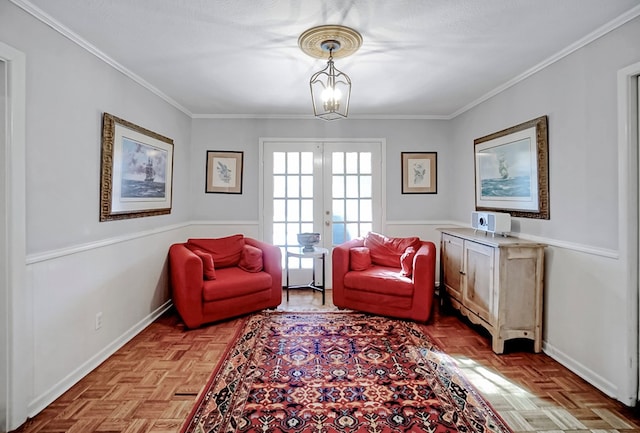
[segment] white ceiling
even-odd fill
[[[363,35],[363,45],[353,56],[336,60],[336,67],[348,74],[353,82],[349,117],[450,118],[598,36],[640,14],[640,0],[28,0],[11,0],[158,93],[188,114],[197,117],[236,115],[266,117],[304,117],[312,113],[308,81],[311,75],[325,66],[327,62],[306,56],[297,45],[298,36],[306,29],[323,24],[341,24],[354,28]]]

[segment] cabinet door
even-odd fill
[[[462,294],[463,250],[464,241],[459,238],[445,234],[442,235],[441,256],[443,263],[443,278],[445,286],[450,295],[460,301],[462,300]]]
[[[485,245],[467,241],[464,245],[465,271],[465,275],[463,291],[463,304],[470,310],[474,312],[480,317],[491,325],[495,325],[493,310],[494,284],[494,249]]]

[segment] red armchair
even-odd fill
[[[235,235],[224,238],[214,239],[190,239],[185,243],[173,244],[169,250],[169,260],[173,302],[179,314],[188,328],[195,328],[204,324],[229,318],[268,308],[275,308],[281,303],[282,287],[281,251],[278,247],[240,235]]]
[[[381,315],[409,319],[425,323],[430,317],[435,290],[435,274],[436,250],[434,242],[422,241],[418,238],[389,238],[370,232],[366,238],[359,238],[348,241],[334,248],[332,255],[333,302],[337,307],[356,310]]]

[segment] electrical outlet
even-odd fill
[[[102,326],[102,322],[103,314],[102,312],[98,312],[95,317],[95,330],[99,330]]]

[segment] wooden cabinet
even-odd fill
[[[439,229],[441,233],[441,278],[452,305],[474,323],[482,326],[488,330],[492,337],[492,350],[497,353],[504,353],[504,340],[519,338],[533,339],[535,352],[540,352],[542,347],[542,304],[543,300],[544,244],[526,241],[511,237],[494,236],[470,229]]]

